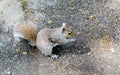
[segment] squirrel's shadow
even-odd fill
[[[70,54],[83,54],[87,53],[91,51],[89,47],[85,47],[85,49],[83,46],[79,45],[80,46],[73,44],[69,45],[71,44],[67,45],[57,45],[57,46],[53,48],[53,54],[57,54],[61,56],[61,55]]]
[[[73,43],[72,44],[62,45],[57,45],[57,46],[53,48],[53,52],[51,53],[56,54],[62,56],[62,55],[69,54],[83,54],[87,53],[91,51],[89,47],[83,47],[82,45],[78,45]],[[27,40],[22,40],[20,45],[19,43],[19,47],[22,49],[27,51],[28,53],[32,51],[33,52],[35,52],[40,51],[36,48],[38,47],[32,47],[30,44],[29,45]],[[23,45],[24,43],[24,47]],[[35,50],[37,51],[34,51]]]
[[[28,40],[24,39],[22,39],[17,45],[18,48],[20,48],[20,50],[27,52],[29,55],[32,51],[34,53],[38,51],[37,47],[36,46],[32,46],[30,45]]]

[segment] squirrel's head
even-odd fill
[[[67,38],[71,38],[75,36],[75,34],[72,28],[71,27],[66,25],[66,23],[62,23],[62,31],[63,35]]]

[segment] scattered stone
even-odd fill
[[[23,55],[27,55],[27,52],[23,51],[25,52],[22,52]]]
[[[6,73],[4,74],[8,75],[12,75],[12,73],[9,69],[9,68],[3,71]]]
[[[115,52],[116,51],[112,48],[111,47],[111,52]]]
[[[50,20],[49,19],[48,24],[52,24],[53,22],[54,21]]]
[[[89,16],[87,19],[87,20],[92,21],[93,21],[94,17],[95,16]]]
[[[78,36],[80,33],[81,32],[77,32]]]

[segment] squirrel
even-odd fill
[[[32,46],[36,46],[41,52],[43,55],[52,57],[53,58],[58,58],[59,55],[52,54],[52,51],[53,47],[57,46],[58,45],[66,44],[67,43],[73,42],[76,40],[73,38],[75,35],[75,34],[71,27],[66,25],[66,23],[62,23],[62,26],[57,28],[52,29],[48,28],[44,28],[37,33],[37,32],[36,28],[30,25],[25,24],[18,26],[17,27],[15,31],[14,36],[16,40],[20,41],[20,38],[26,39],[30,41],[30,43]]]

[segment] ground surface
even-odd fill
[[[120,60],[119,62],[120,56],[120,5],[119,7],[120,1],[118,0],[27,0],[27,2],[23,3],[19,0],[0,0],[0,75],[119,75],[120,73]],[[29,24],[36,25],[38,29],[39,30],[46,27],[53,28],[61,26],[61,23],[65,22],[69,25],[73,27],[76,33],[76,35],[77,41],[71,44],[70,44],[56,48],[54,49],[60,49],[61,51],[59,52],[60,56],[57,60],[54,60],[48,57],[43,56],[40,52],[40,51],[35,52],[35,54],[31,54],[30,52],[32,49],[26,42],[25,40],[22,41],[17,48],[14,47],[13,28],[17,25],[25,22]]]

